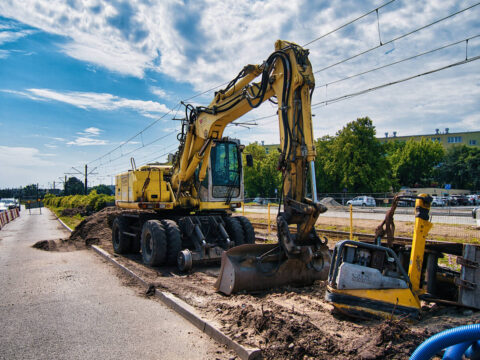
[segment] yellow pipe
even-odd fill
[[[350,219],[350,240],[353,240],[353,208],[351,203],[349,207]]]
[[[416,211],[414,231],[412,243],[411,257],[410,258],[408,275],[412,284],[412,290],[417,296],[420,292],[420,281],[422,270],[426,239],[427,234],[433,225],[429,220],[430,203],[425,202],[423,199],[416,199],[415,206]],[[427,194],[420,194],[419,197],[427,197]]]

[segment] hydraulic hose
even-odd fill
[[[428,360],[437,353],[442,350],[458,344],[468,342],[472,343],[480,340],[480,324],[472,324],[446,330],[431,337],[421,344],[413,353],[410,358],[410,360]]]

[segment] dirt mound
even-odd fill
[[[53,251],[57,250],[57,246],[54,240],[43,240],[35,243],[32,247],[35,248],[42,250],[49,251]]]
[[[331,197],[327,197],[320,200],[320,203],[328,208],[331,207],[342,207],[342,205],[336,201]]]
[[[81,242],[87,246],[94,244],[103,244],[111,241],[111,227],[113,219],[122,211],[114,207],[107,207],[93,214],[84,219],[75,229],[70,236],[69,241],[76,242]]]
[[[429,336],[427,331],[417,332],[410,329],[407,323],[400,321],[386,321],[379,324],[368,326],[362,326],[362,336],[355,340],[339,333],[326,332],[311,322],[308,316],[302,316],[281,306],[264,309],[263,304],[259,307],[250,305],[234,306],[224,303],[217,303],[217,312],[221,313],[220,321],[224,323],[226,332],[236,339],[248,343],[248,340],[257,337],[261,338],[256,345],[260,346],[265,359],[341,359],[349,358],[365,359],[407,359],[414,349]]]

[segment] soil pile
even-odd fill
[[[87,246],[94,244],[103,244],[111,241],[111,228],[114,218],[122,211],[114,207],[107,207],[93,214],[84,219],[75,229],[70,236],[69,241],[74,242],[80,242]]]
[[[261,347],[264,359],[343,359],[347,358],[364,359],[407,359],[414,349],[428,337],[428,333],[411,330],[407,324],[401,321],[386,321],[377,325],[362,326],[362,336],[353,338],[337,333],[332,334],[313,324],[307,316],[300,316],[294,311],[279,306],[266,310],[251,305],[231,306],[225,303],[217,304],[217,310],[221,314],[221,320],[225,325],[225,331],[234,338],[245,343],[250,339],[261,337],[257,344],[250,344]]]
[[[32,247],[35,248],[42,250],[49,251],[53,251],[57,250],[57,246],[54,240],[43,240],[35,243]]]
[[[321,200],[320,203],[328,208],[333,207],[342,207],[342,205],[336,201],[331,197],[326,197]]]

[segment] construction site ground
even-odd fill
[[[187,274],[181,273],[174,267],[150,268],[142,264],[141,255],[116,256],[117,260],[160,289],[169,291],[197,309],[205,318],[213,322],[225,333],[244,345],[261,348],[265,359],[285,358],[290,359],[407,359],[414,349],[427,337],[444,329],[466,324],[480,323],[480,312],[473,312],[467,309],[425,303],[422,319],[417,321],[397,320],[364,320],[348,318],[333,311],[333,307],[324,299],[326,289],[324,282],[319,281],[312,286],[300,288],[286,287],[254,294],[239,294],[228,297],[216,292],[213,286],[218,274],[219,265],[194,266],[194,270]],[[78,226],[69,239],[51,244],[44,244],[43,248],[55,250],[81,248],[96,243],[113,255],[110,227],[114,217],[119,212],[114,208],[107,208],[88,217]],[[379,222],[367,220],[360,223],[356,221],[356,227],[374,228]],[[266,215],[247,214],[252,222],[266,222]],[[321,218],[317,224],[334,225],[337,219]],[[409,228],[412,224],[401,224],[397,223],[397,229]]]

